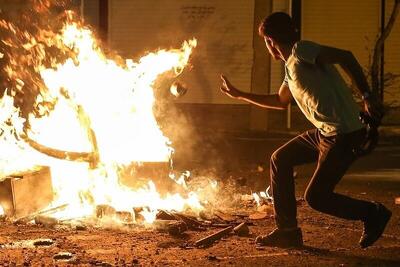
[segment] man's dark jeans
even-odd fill
[[[304,195],[305,199],[310,206],[316,210],[341,218],[353,220],[362,220],[366,218],[370,210],[374,208],[374,204],[370,202],[354,199],[334,192],[335,186],[341,179],[348,168],[356,158],[353,149],[359,147],[365,135],[365,129],[358,130],[347,134],[341,134],[330,137],[325,137],[316,129],[305,132],[289,141],[274,152],[271,157],[270,167],[271,183],[273,197],[274,201],[275,217],[276,223],[278,228],[290,228],[297,227],[295,190],[294,186],[293,167],[299,165],[308,163],[317,162],[317,167],[309,183]]]

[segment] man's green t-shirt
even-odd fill
[[[309,121],[325,136],[332,136],[337,134],[348,133],[362,128],[364,126],[359,119],[360,108],[355,101],[351,91],[334,65],[328,64],[317,64],[316,59],[320,50],[320,46],[316,43],[308,41],[299,41],[293,47],[292,52],[285,65],[285,80],[293,96],[299,107]]]

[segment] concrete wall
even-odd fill
[[[100,21],[99,14],[100,9],[99,4],[99,0],[82,0],[83,2],[82,7],[82,11],[85,22],[91,25],[96,29],[98,30],[99,26],[99,19]]]
[[[254,25],[254,35],[253,39],[254,57],[252,76],[251,92],[258,94],[265,94],[270,91],[271,77],[271,59],[266,51],[264,40],[258,35],[258,26],[267,14],[271,13],[272,9],[272,1],[256,0],[255,2]],[[268,110],[251,105],[250,108],[250,114],[249,129],[255,131],[266,131],[268,128]]]
[[[117,1],[109,0],[109,26],[108,37],[109,45],[126,56],[139,56],[145,52],[154,50],[160,47],[170,47],[174,45],[173,40],[187,39],[187,33],[181,31],[182,25],[175,25],[175,19],[168,20],[168,16],[174,15],[169,13],[162,17],[169,22],[163,26],[157,25],[150,18],[155,16],[159,20],[158,12],[166,12],[166,8],[174,13],[175,2],[179,4],[186,3],[177,1],[168,3],[161,1],[159,6],[151,10],[142,9],[148,4],[131,1]],[[177,101],[174,105],[180,112],[188,116],[190,120],[200,128],[207,129],[215,129],[219,131],[246,131],[250,129],[265,131],[268,125],[267,111],[238,101],[234,101],[217,90],[220,86],[219,73],[225,70],[207,68],[208,76],[213,75],[218,78],[211,83],[205,83],[201,91],[208,91],[213,98],[201,103],[196,103],[196,97],[192,99],[190,95],[186,95],[183,101]],[[229,75],[230,70],[235,70],[235,64],[222,64],[221,68],[227,69],[228,75],[241,89],[259,93],[268,93],[270,82],[270,63],[263,40],[258,35],[258,25],[262,18],[271,12],[272,0],[255,0],[251,13],[250,30],[248,24],[248,18],[243,18],[247,21],[240,26],[241,20],[239,16],[235,23],[236,30],[230,29],[224,33],[225,40],[221,40],[220,45],[238,45],[234,40],[236,35],[246,41],[245,45],[250,47],[251,57],[249,62],[241,62],[236,65],[245,64],[251,79],[247,86],[242,85],[238,75]],[[93,0],[84,0],[84,13],[88,22],[98,25],[98,4]],[[229,4],[232,12],[241,11],[239,7],[245,3],[239,0],[235,0]],[[199,38],[199,43],[210,42],[210,38],[214,37],[207,38],[206,32],[198,31],[195,36]],[[141,16],[146,18],[142,23],[134,22],[137,18],[131,18],[140,10]],[[172,23],[177,30],[173,34],[167,26]],[[235,49],[234,53],[244,53],[243,47]],[[193,72],[199,71],[202,64],[196,64]],[[250,31],[250,38],[245,39],[241,32],[246,35]],[[212,29],[217,30],[218,25],[214,25]],[[226,55],[226,58],[232,57],[232,53]],[[214,57],[209,57],[208,61],[212,61]],[[210,27],[207,34],[211,34]],[[220,10],[227,9],[222,6]],[[191,88],[189,94],[195,89]],[[219,65],[216,61],[213,65]],[[237,15],[231,14],[232,18]],[[219,8],[218,4],[212,2]],[[142,15],[147,13],[147,17]],[[161,32],[156,32],[157,28]]]
[[[177,102],[173,104],[181,113],[188,117],[191,122],[202,129],[214,129],[218,131],[240,132],[247,131],[251,131],[286,130],[287,121],[287,113],[284,111],[279,111],[271,112],[265,109],[251,105],[238,101],[233,101],[218,91],[219,84],[209,84],[210,88],[203,89],[216,91],[218,95],[212,97],[218,97],[219,101],[214,99],[204,103]],[[243,90],[249,90],[254,93],[260,94],[264,94],[276,92],[282,82],[283,76],[283,66],[281,62],[276,61],[272,61],[266,50],[264,41],[258,34],[258,26],[262,19],[273,11],[290,11],[290,0],[254,0],[254,17],[252,21],[253,33],[253,37],[247,41],[252,47],[253,56],[252,63],[248,64],[251,69],[251,83],[249,89],[241,87],[234,83]],[[132,39],[132,29],[137,35],[146,36],[149,32],[146,27],[152,27],[148,25],[144,27],[144,22],[140,24],[139,31],[129,23],[127,18],[124,25],[122,19],[115,21],[116,13],[121,18],[121,9],[116,9],[121,3],[124,8],[122,13],[129,17],[139,7],[130,1],[117,2],[109,0],[109,6],[111,14],[109,16],[110,23],[109,38],[110,45],[121,51],[123,55],[138,54],[146,50],[152,50],[151,42],[160,35],[155,32],[152,33],[153,38],[148,37],[143,40],[136,40]],[[98,1],[94,0],[84,0],[83,12],[87,21],[97,27],[101,18],[98,17]],[[160,39],[164,42],[169,41],[170,37]],[[230,103],[216,104],[221,101],[230,101]],[[160,40],[156,45],[162,47],[163,43]],[[294,108],[294,116],[297,118],[296,108]],[[113,17],[115,22],[120,23],[113,26]],[[136,50],[131,50],[136,47],[134,45],[132,49],[132,44],[137,45]],[[240,1],[230,3],[234,5]],[[125,12],[130,8],[130,12]],[[137,44],[140,41],[141,45]]]
[[[380,23],[380,0],[351,1],[347,0],[326,1],[314,0],[303,0],[301,5],[302,13],[301,30],[303,39],[310,39],[324,44],[352,50],[363,66],[368,67],[369,61],[374,42],[379,31]],[[222,131],[287,131],[287,113],[283,111],[269,111],[250,105],[238,102],[230,104],[216,104],[211,101],[204,103],[175,103],[174,105],[191,119],[198,127],[206,129],[218,128]],[[278,62],[271,62],[262,39],[257,34],[258,24],[265,16],[274,11],[283,11],[290,12],[291,0],[255,0],[254,16],[253,61],[251,75],[251,92],[258,93],[275,93],[283,78],[282,63]],[[396,74],[400,74],[400,56],[399,52],[400,42],[400,28],[398,20],[385,46],[385,71]],[[312,127],[294,105],[291,114],[291,131],[300,131]],[[96,0],[84,0],[84,13],[93,24],[99,23]],[[400,88],[399,84],[394,84],[386,89],[385,100],[386,104],[398,101],[400,97]],[[400,111],[398,109],[391,112],[388,122],[395,123]],[[387,19],[395,0],[386,0],[386,19]]]

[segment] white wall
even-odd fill
[[[184,1],[174,0],[109,0],[109,23],[108,40],[110,45],[126,57],[138,58],[149,51],[153,51],[159,48],[180,47],[183,41],[194,37],[198,39],[198,45],[193,54],[193,67],[191,71],[185,71],[180,79],[185,83],[189,89],[187,95],[180,101],[188,103],[238,103],[225,96],[219,91],[220,83],[219,73],[224,73],[231,78],[232,82],[241,89],[249,91],[251,84],[251,73],[253,61],[253,24],[254,0],[232,0],[228,3],[223,0],[188,0]]]

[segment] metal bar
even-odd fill
[[[379,84],[380,96],[382,103],[384,100],[384,44],[383,42],[381,49],[380,68],[380,82]],[[381,35],[385,34],[384,33],[385,26],[385,22],[386,14],[385,15],[386,9],[386,0],[381,0]]]

